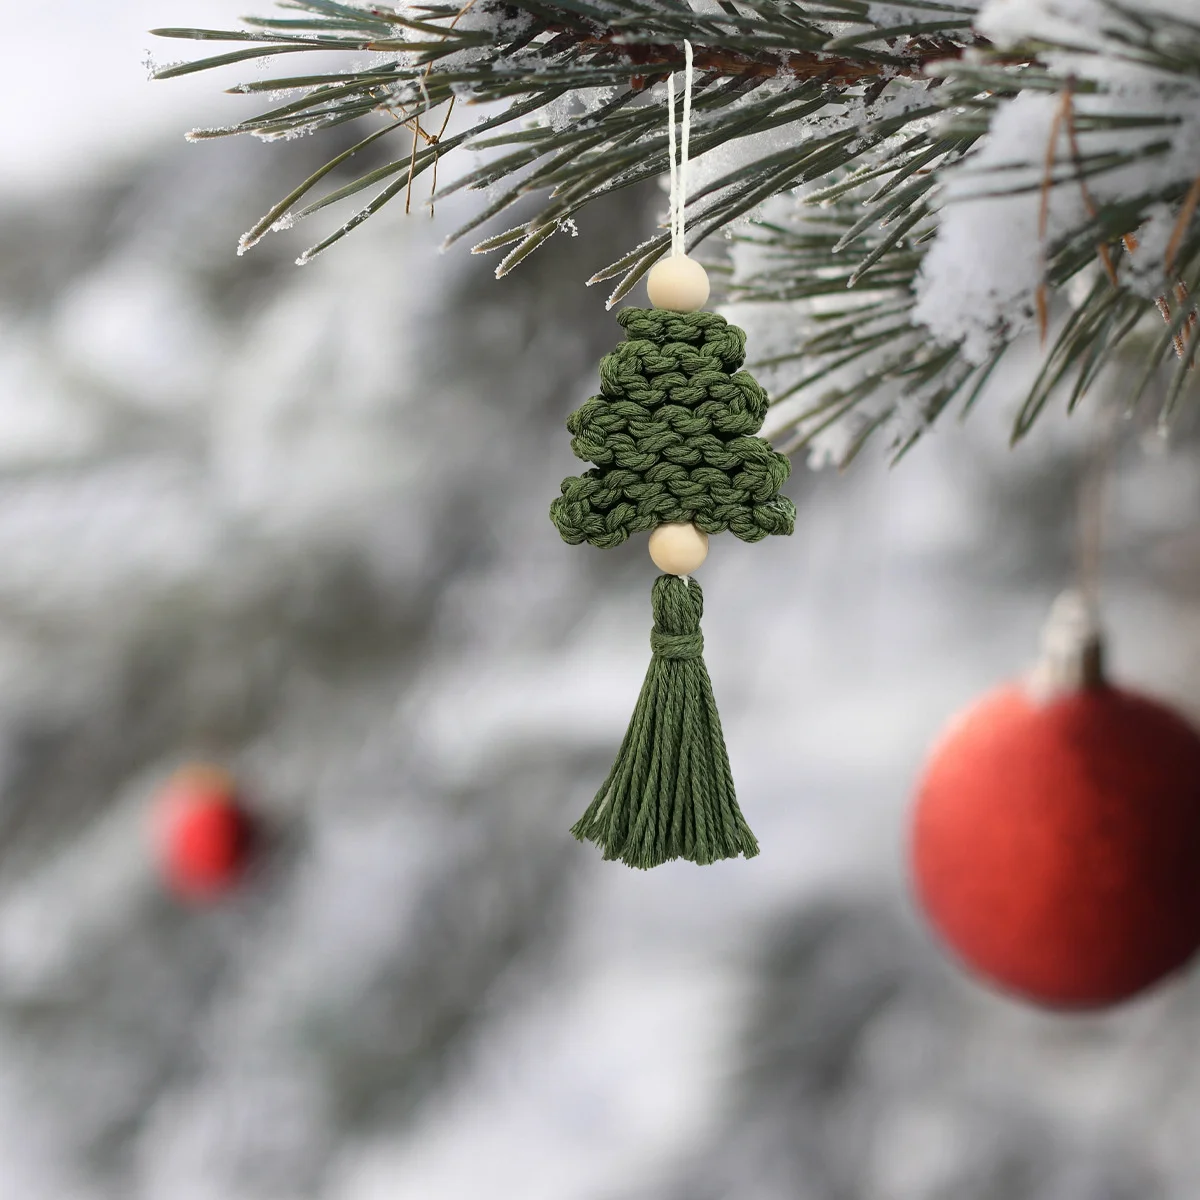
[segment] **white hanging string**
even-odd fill
[[[685,76],[682,125],[679,138],[680,146],[677,154],[675,84],[675,72],[670,74],[668,81],[670,188],[671,256],[685,255],[685,212],[687,200],[687,170],[689,162],[693,81],[693,50],[689,41],[685,41]]]

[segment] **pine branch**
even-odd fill
[[[687,217],[692,247],[720,230],[735,235],[731,299],[786,314],[791,341],[771,353],[778,374],[776,433],[845,461],[882,428],[899,454],[952,402],[971,407],[1016,338],[1063,313],[1013,433],[1022,436],[1058,389],[1075,405],[1118,354],[1141,353],[1143,391],[1173,358],[1163,412],[1177,409],[1194,378],[1200,262],[1200,24],[1163,8],[1117,0],[1046,0],[1042,5],[834,0],[738,0],[696,12],[686,0],[526,0],[388,5],[289,0],[287,17],[249,19],[243,30],[160,29],[168,37],[236,43],[232,51],[161,70],[162,78],[268,56],[373,54],[372,62],[243,83],[235,93],[285,93],[273,106],[229,128],[196,131],[197,138],[246,133],[273,140],[361,121],[365,136],[301,183],[241,239],[246,250],[268,232],[348,201],[361,206],[300,258],[306,262],[400,197],[411,208],[418,183],[432,202],[460,190],[487,191],[489,200],[448,241],[470,234],[531,195],[543,197],[536,214],[475,244],[476,252],[504,251],[496,274],[509,272],[593,202],[666,172],[665,113],[654,86],[681,65],[684,39],[695,47],[694,182]],[[594,274],[622,298],[669,246],[665,230]],[[397,139],[403,144],[390,160],[354,171],[360,152]],[[477,165],[439,185],[467,147],[478,153]],[[1094,275],[1068,305],[1068,284]],[[468,129],[460,118],[472,108],[482,116]]]
[[[497,273],[506,273],[592,200],[660,173],[666,168],[666,139],[661,109],[646,95],[654,83],[682,65],[682,41],[691,39],[701,76],[696,105],[696,153],[750,140],[786,126],[796,126],[793,154],[752,160],[720,198],[698,208],[692,223],[698,240],[818,170],[836,170],[861,152],[849,136],[815,160],[805,150],[800,123],[848,99],[861,101],[868,113],[891,82],[921,80],[930,62],[958,56],[980,42],[969,30],[970,9],[932,2],[910,6],[928,11],[929,20],[875,24],[861,0],[826,0],[809,6],[780,0],[754,0],[701,16],[680,0],[630,4],[601,0],[551,4],[478,0],[462,8],[439,4],[404,9],[297,0],[284,6],[310,15],[298,20],[252,19],[255,30],[161,29],[161,37],[254,43],[245,49],[163,69],[156,76],[164,79],[260,56],[349,50],[386,54],[389,60],[358,71],[300,75],[241,85],[231,91],[296,90],[300,97],[231,127],[194,132],[194,139],[249,132],[263,138],[289,137],[362,118],[386,120],[408,132],[408,152],[313,201],[310,193],[330,172],[332,164],[307,180],[244,237],[245,250],[272,227],[306,217],[377,185],[385,185],[364,208],[301,257],[306,262],[402,194],[410,205],[416,180],[435,171],[464,145],[506,153],[433,193],[433,200],[461,189],[506,188],[481,217],[451,236],[451,242],[535,191],[549,191],[550,201],[534,219],[477,247],[513,246]],[[442,116],[459,98],[475,105],[499,100],[509,106],[472,129],[442,136]],[[554,118],[554,107],[595,89],[608,89],[611,98],[568,125]],[[662,250],[641,256],[616,291],[623,295]],[[341,166],[386,133],[376,131],[336,163]]]
[[[899,151],[806,194],[778,220],[739,235],[730,298],[787,309],[790,345],[775,357],[776,433],[844,464],[878,428],[890,428],[894,453],[903,454],[948,404],[961,399],[964,412],[972,406],[1019,335],[1042,314],[1043,364],[1014,421],[1013,440],[1024,437],[1056,392],[1064,392],[1069,409],[1077,406],[1114,360],[1134,353],[1143,363],[1137,382],[1125,399],[1131,411],[1174,359],[1161,393],[1165,420],[1196,387],[1197,312],[1192,298],[1200,285],[1200,163],[1187,156],[1200,122],[1200,26],[1184,37],[1176,17],[1167,18],[1172,38],[1141,13],[1130,27],[1120,6],[1109,5],[1119,19],[1091,44],[1073,42],[1068,60],[1047,40],[1024,45],[1030,66],[979,59],[944,65],[941,98],[949,113],[927,145],[915,139]],[[928,255],[964,205],[996,212],[998,225],[978,235],[1001,244],[1015,263],[1033,264],[1041,278],[996,314],[982,349],[946,332],[973,324],[969,304],[942,304],[948,315],[931,336],[928,297],[953,292],[941,283],[946,262],[930,265]],[[1043,137],[1000,162],[983,163],[975,151],[979,138],[992,129],[999,145],[1012,135],[1010,101],[1041,95],[1055,115]],[[1091,272],[1087,290],[1068,305],[1052,339],[1045,329],[1048,299]],[[1023,213],[1041,218],[1028,224],[1033,235],[1009,246],[1004,225]],[[1119,90],[1108,83],[1109,52],[1147,75],[1117,74]],[[1140,255],[1139,236],[1150,233],[1162,248],[1153,258]],[[852,242],[858,258],[833,271],[831,264]],[[1129,103],[1136,79],[1148,99],[1143,111]],[[830,441],[826,434],[840,422],[840,436]]]

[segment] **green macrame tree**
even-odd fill
[[[625,541],[632,533],[695,527],[697,537],[728,531],[747,542],[794,531],[795,507],[779,490],[789,474],[790,462],[757,436],[769,404],[762,387],[743,369],[745,333],[717,314],[630,308],[617,314],[628,338],[600,363],[601,393],[588,399],[568,420],[574,454],[596,466],[563,482],[562,493],[551,505],[551,517],[565,542],[609,548]],[[693,579],[665,573],[653,584],[652,660],[630,725],[611,772],[573,833],[602,847],[605,857],[645,869],[679,857],[701,864],[758,852],[757,842],[738,808],[719,717],[702,654],[703,593]]]
[[[742,366],[745,356],[745,333],[716,313],[629,308],[617,314],[628,338],[600,362],[601,393],[589,399],[567,420],[575,455],[596,467],[562,483],[562,496],[552,504],[551,517],[565,541],[608,548],[665,523],[689,522],[708,535],[730,531],[744,541],[755,542],[770,534],[791,534],[796,510],[778,491],[790,474],[789,460],[755,435],[761,429],[769,403],[766,393]]]

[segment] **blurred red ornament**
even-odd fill
[[[1075,657],[1080,679],[1062,689],[1007,685],[985,697],[952,725],[932,755],[919,790],[911,828],[911,860],[916,893],[934,927],[964,963],[1005,990],[1059,1009],[1104,1007],[1131,997],[1183,965],[1200,945],[1200,737],[1184,719],[1161,704],[1103,682],[1097,640],[1081,652],[1095,656],[1090,665]]]
[[[160,863],[166,884],[179,896],[194,901],[215,900],[231,891],[240,881],[249,865],[252,837],[252,823],[241,805],[233,778],[217,767],[195,766],[183,769],[169,780],[157,800],[156,825]]]

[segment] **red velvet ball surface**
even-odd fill
[[[953,724],[931,757],[918,793],[911,829],[911,863],[916,893],[934,928],[964,963],[1003,989],[1044,1005],[1059,1008],[1102,1008],[1133,996],[1184,964],[1200,944],[1200,736],[1177,714],[1146,698],[1108,686],[1072,692],[1045,703],[1034,702],[1019,686],[1007,686],[987,696]]]
[[[159,798],[156,816],[161,869],[168,887],[182,898],[198,901],[214,900],[230,892],[240,881],[249,863],[252,831],[249,818],[240,805],[232,779],[219,770],[202,768],[183,771],[168,783]]]

